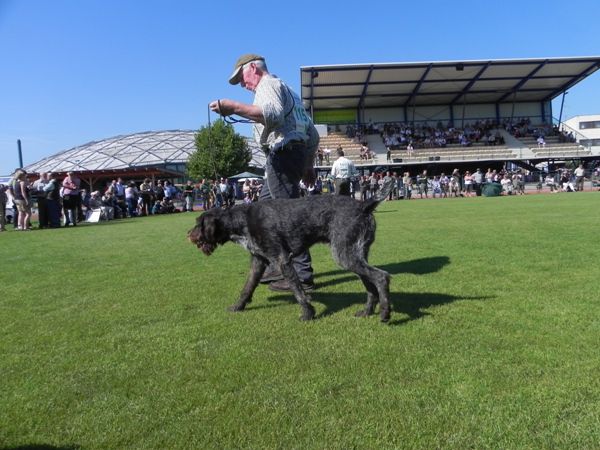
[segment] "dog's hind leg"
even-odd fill
[[[251,302],[253,294],[266,268],[266,261],[259,257],[252,255],[251,258],[251,268],[245,284],[240,294],[239,300],[228,308],[231,311],[235,312],[244,310],[247,304]]]
[[[355,245],[350,247],[342,245],[331,245],[332,254],[337,263],[344,269],[354,272],[360,277],[368,292],[368,299],[364,310],[357,316],[367,316],[373,312],[375,304],[375,295],[377,295],[380,305],[380,317],[382,322],[388,322],[390,317],[389,290],[390,277],[388,273],[382,270],[369,265],[366,260],[367,250],[358,240]]]
[[[279,266],[284,277],[288,281],[293,294],[297,301],[301,305],[302,313],[300,319],[304,321],[313,319],[315,315],[314,307],[310,303],[311,299],[304,291],[302,288],[301,282],[293,266],[291,256],[287,257],[281,257],[279,260]]]
[[[372,315],[374,312],[375,306],[379,300],[379,296],[377,288],[374,284],[370,282],[368,278],[364,276],[359,276],[361,280],[367,291],[367,302],[364,309],[359,311],[354,315],[357,317],[364,317]]]
[[[363,260],[358,265],[358,267],[351,269],[361,277],[361,279],[366,278],[369,284],[373,285],[376,289],[378,294],[380,306],[380,318],[382,322],[387,322],[390,318],[389,288],[390,276],[387,272],[369,265]],[[369,291],[369,297],[365,309],[366,313],[369,309],[369,302],[373,294]]]

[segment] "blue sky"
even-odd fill
[[[405,2],[393,1],[243,2],[88,0],[0,0],[0,175],[9,174],[18,164],[16,140],[22,140],[25,165],[92,140],[149,130],[194,129],[207,124],[207,103],[217,98],[231,98],[251,102],[252,94],[226,83],[234,62],[240,54],[251,52],[266,56],[270,69],[299,91],[299,67],[304,65],[549,57],[594,56],[600,54],[600,38],[594,23],[600,15],[600,1],[449,1]],[[570,91],[566,97],[563,118],[584,114],[600,113],[600,73],[596,73]],[[558,117],[559,103],[555,100],[554,115]]]

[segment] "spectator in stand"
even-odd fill
[[[408,144],[406,148],[407,150],[407,155],[408,157],[412,157],[413,151],[413,143],[411,139]]]
[[[317,152],[318,165],[321,166],[323,165],[324,156],[324,152],[321,146],[319,146]]]
[[[540,148],[545,148],[546,144],[545,140],[543,135],[540,135],[537,139],[538,150]]]
[[[65,222],[64,226],[67,227],[70,223],[73,227],[77,225],[78,215],[77,211],[81,200],[79,188],[80,184],[79,178],[72,172],[68,172],[66,177],[63,181],[62,185],[63,189],[63,208],[65,212]]]
[[[333,164],[331,172],[331,175],[334,180],[335,186],[335,195],[345,195],[350,196],[351,192],[351,184],[353,179],[357,174],[357,172],[353,162],[345,157],[343,149],[340,146],[336,151],[338,158]]]
[[[584,189],[584,179],[585,171],[582,164],[580,164],[574,171],[575,181],[575,185],[576,191],[583,191]]]
[[[45,188],[49,182],[47,173],[42,172],[39,179],[34,182],[33,186],[33,190],[37,199],[38,211],[38,220],[40,229],[49,228],[49,218],[47,200],[47,193],[45,190]]]
[[[330,163],[330,158],[331,150],[326,146],[323,150],[323,152],[326,164],[329,165]]]

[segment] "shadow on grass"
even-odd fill
[[[392,263],[375,266],[386,271],[392,275],[400,274],[404,273],[418,275],[423,275],[437,272],[450,263],[450,258],[446,256],[439,256],[435,257],[425,258],[396,263]],[[335,285],[350,281],[356,280],[357,276],[350,272],[340,269],[316,274],[314,277],[318,279],[326,276],[343,275],[343,277],[318,283],[319,287],[323,287]]]
[[[448,304],[461,300],[488,300],[495,297],[487,296],[478,296],[474,297],[464,296],[456,296],[439,293],[392,293],[390,295],[390,303],[394,314],[404,314],[409,317],[395,318],[393,314],[389,325],[401,325],[409,322],[418,319],[431,314],[426,310],[432,307]],[[311,294],[313,301],[325,305],[325,310],[316,316],[317,319],[334,314],[342,310],[357,306],[355,313],[362,310],[366,301],[367,292],[353,293],[323,293],[315,292]],[[291,303],[297,303],[291,294],[288,296],[281,296],[271,297],[269,301],[283,301]]]
[[[399,325],[431,314],[426,310],[432,307],[448,304],[458,300],[486,300],[494,297],[482,296],[476,297],[456,296],[440,293],[400,293],[390,292],[390,301],[393,312],[408,316],[397,319],[392,318],[389,325]],[[325,305],[325,309],[317,318],[325,317],[354,306],[361,306],[355,310],[360,311],[366,301],[367,294],[363,291],[354,293],[327,293],[318,291],[310,294],[314,301]],[[418,275],[423,275],[437,272],[450,263],[450,258],[446,256],[423,258],[414,260],[377,266],[393,275],[404,273]],[[317,283],[319,288],[357,280],[356,275],[343,270],[335,270],[319,274],[314,277],[318,278],[339,275],[345,275],[335,279]],[[284,301],[296,304],[294,297],[290,294],[285,296],[281,295],[270,297],[270,301]],[[259,309],[261,305],[253,307]]]

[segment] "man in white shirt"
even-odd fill
[[[576,179],[576,186],[575,186],[577,191],[583,191],[584,187],[584,179],[585,171],[582,164],[581,164],[574,170],[574,174]]]
[[[350,188],[352,179],[357,175],[357,171],[353,162],[344,156],[344,152],[340,147],[336,151],[338,158],[333,164],[331,174],[335,184],[335,195],[345,195],[350,196],[351,192]]]
[[[264,57],[254,54],[244,54],[236,61],[233,72],[229,79],[229,84],[238,85],[254,93],[253,105],[228,99],[222,99],[211,102],[209,106],[211,110],[225,116],[236,114],[252,121],[255,142],[265,151],[266,157],[265,173],[266,177],[260,196],[261,200],[272,198],[298,198],[300,194],[299,183],[301,179],[308,185],[314,182],[315,176],[313,165],[314,158],[319,142],[319,135],[299,96],[281,80],[269,72]],[[313,274],[310,253],[307,251],[293,258],[294,267],[305,291],[314,289]],[[292,290],[290,284],[278,273],[271,274],[274,268],[269,267],[262,278],[263,283],[274,279],[269,288],[278,291]]]

